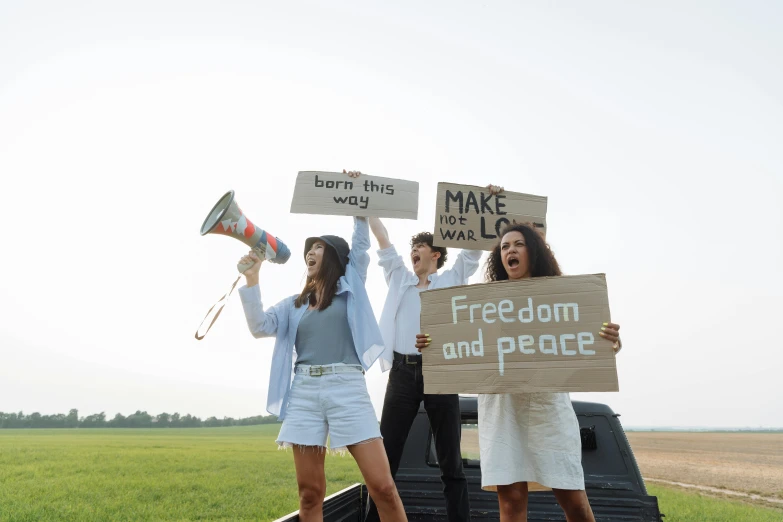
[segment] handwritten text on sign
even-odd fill
[[[498,241],[503,227],[510,222],[532,222],[543,231],[546,226],[546,216],[547,198],[522,193],[506,192],[494,196],[485,188],[475,186],[439,183],[437,194],[435,227],[433,233],[435,246],[452,246],[480,250],[491,250]]]
[[[575,391],[617,391],[618,387],[614,355],[611,343],[598,335],[602,324],[610,320],[606,283],[603,274],[592,275],[534,278],[422,292],[421,328],[432,337],[432,344],[423,351],[425,393],[503,393]]]
[[[417,219],[418,203],[418,182],[364,175],[354,179],[343,173],[320,172],[308,171],[298,173],[291,208],[292,213],[383,217]]]

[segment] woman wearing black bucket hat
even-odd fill
[[[395,521],[407,520],[397,489],[391,475],[378,424],[367,390],[363,374],[383,352],[383,341],[364,286],[369,262],[369,227],[366,218],[356,217],[351,247],[339,236],[329,235],[307,238],[303,254],[307,269],[307,279],[303,290],[264,311],[257,282],[261,260],[251,252],[240,261],[256,263],[245,272],[247,284],[239,290],[249,328],[255,338],[276,336],[270,379],[267,410],[283,421],[277,442],[280,447],[293,447],[300,501],[300,520],[321,520],[326,486],[323,461],[328,438],[331,451],[348,450],[355,459],[384,520]]]

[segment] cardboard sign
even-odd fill
[[[298,173],[291,208],[292,213],[378,217],[417,219],[418,209],[418,182],[365,175],[354,179],[343,173],[304,171]]]
[[[421,330],[431,336],[432,343],[423,351],[424,392],[439,394],[464,393],[589,392],[619,391],[613,344],[598,334],[603,323],[611,320],[604,274],[531,278],[520,281],[504,281],[421,292]]]
[[[545,235],[547,202],[547,197],[505,191],[493,197],[485,187],[444,183],[438,183],[435,224],[433,232],[433,242],[435,246],[448,246],[477,250],[491,250],[498,242],[501,229],[509,222],[533,222]]]

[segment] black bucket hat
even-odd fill
[[[303,255],[305,259],[314,242],[318,241],[322,241],[336,251],[339,260],[344,271],[348,262],[350,248],[347,242],[341,237],[333,235],[325,235],[318,237],[311,237],[306,240]]]

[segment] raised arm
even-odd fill
[[[388,236],[388,233],[386,228],[378,217],[369,217],[369,225],[372,232],[378,243],[379,249],[383,250],[388,248],[392,246]]]
[[[381,258],[379,263],[384,269],[388,285],[392,272],[398,268],[405,268],[401,258],[396,254],[388,237],[388,232],[378,217],[364,218],[356,217],[350,260],[361,277],[362,281],[366,281],[367,268],[369,264],[369,255],[367,251],[370,247],[368,228],[370,228],[379,244],[380,249],[379,253]],[[343,173],[352,178],[357,178],[361,175],[361,171],[347,171],[344,168]]]
[[[288,311],[290,298],[279,303],[265,312],[261,298],[258,284],[251,287],[244,286],[239,289],[239,293],[243,307],[248,327],[252,335],[256,338],[271,337],[276,336],[280,316]]]
[[[387,285],[391,286],[392,279],[395,277],[399,278],[404,277],[409,271],[405,266],[402,256],[399,255],[393,245],[388,246],[390,247],[378,251],[379,259],[378,264],[384,269],[384,275]]]
[[[468,279],[478,270],[480,264],[480,260],[484,252],[481,250],[462,250],[458,256],[453,266],[443,274],[450,272],[458,282],[457,284],[466,284]]]
[[[354,217],[354,230],[353,234],[349,261],[364,283],[366,282],[367,272],[370,260],[368,252],[370,247],[369,228],[367,218],[363,217]]]
[[[256,338],[275,336],[277,332],[278,321],[279,315],[287,312],[287,301],[282,302],[265,312],[262,303],[258,284],[259,278],[259,271],[263,261],[252,251],[241,259],[240,263],[247,264],[254,263],[252,267],[244,272],[247,284],[239,289],[239,293],[250,332]]]

